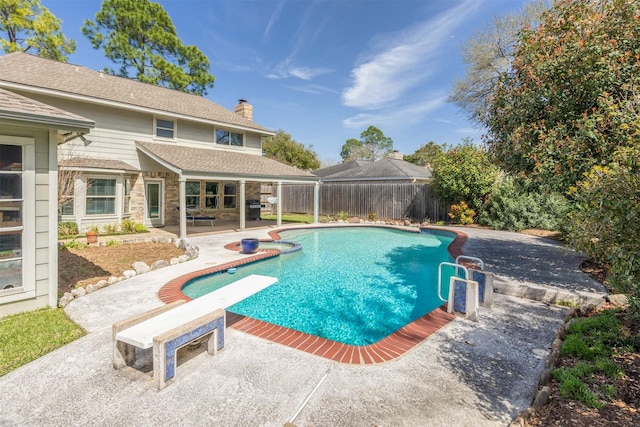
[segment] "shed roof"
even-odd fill
[[[21,52],[13,52],[0,57],[0,87],[11,88],[37,92],[52,91],[59,96],[82,96],[88,101],[100,103],[108,102],[117,103],[122,107],[145,108],[169,115],[177,115],[189,118],[199,119],[251,130],[268,135],[274,134],[272,131],[221,106],[204,97],[137,81],[131,79],[114,76],[82,66],[52,60]]]
[[[298,180],[314,182],[318,179],[311,173],[266,157],[217,149],[209,149],[179,146],[172,144],[145,142],[135,142],[138,149],[155,160],[183,173],[192,175],[203,174],[213,174],[221,176],[267,179],[275,181],[285,181]]]
[[[72,157],[67,159],[63,159],[58,162],[59,167],[69,168],[92,169],[104,169],[130,171],[139,171],[139,169],[123,161],[119,160],[103,159],[83,157]]]

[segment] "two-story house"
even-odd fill
[[[261,139],[276,133],[252,121],[252,106],[242,99],[233,112],[202,97],[110,75],[81,66],[59,62],[19,52],[0,56],[0,88],[27,100],[42,109],[47,107],[73,118],[66,127],[47,119],[55,133],[60,169],[77,172],[63,195],[63,202],[58,208],[56,188],[52,183],[53,175],[49,175],[47,203],[38,203],[37,195],[26,188],[21,196],[34,199],[23,203],[33,203],[33,212],[26,210],[20,216],[22,224],[36,223],[39,215],[47,215],[50,228],[59,220],[76,222],[81,230],[106,224],[119,224],[125,217],[150,227],[180,224],[180,237],[186,237],[186,208],[223,220],[238,220],[240,230],[245,228],[245,201],[260,198],[260,185],[266,183],[280,187],[290,183],[315,184],[318,194],[318,178],[310,173],[262,156]],[[0,209],[7,220],[0,223],[0,251],[12,237],[12,215],[8,206],[0,200]],[[56,163],[55,146],[47,145],[47,155],[40,149],[41,162],[51,170]],[[0,121],[0,145],[7,138],[22,137],[21,132]],[[0,170],[0,192],[12,185]],[[9,203],[23,202],[12,194]],[[19,238],[33,239],[30,232]],[[0,288],[0,308],[4,302]],[[0,164],[6,159],[2,150]],[[38,149],[34,160],[37,168]]]

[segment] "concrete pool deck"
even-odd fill
[[[85,425],[174,425],[283,426],[287,421],[299,426],[504,426],[531,403],[556,331],[569,309],[526,299],[521,296],[566,300],[577,294],[585,301],[601,302],[605,289],[578,270],[582,257],[549,240],[520,234],[469,228],[455,228],[469,234],[462,252],[484,259],[487,270],[495,273],[498,291],[492,311],[480,308],[478,323],[457,318],[403,356],[386,363],[362,366],[341,364],[228,328],[224,350],[213,357],[201,352],[179,366],[177,382],[158,392],[151,374],[128,368],[116,372],[111,365],[111,325],[117,321],[161,305],[156,292],[168,281],[189,272],[236,260],[245,255],[223,249],[225,244],[247,237],[267,238],[268,229],[193,237],[188,240],[201,249],[198,259],[147,273],[73,300],[64,311],[89,332],[86,336],[0,378],[0,425],[18,426]]]

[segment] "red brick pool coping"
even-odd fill
[[[227,311],[227,325],[243,332],[341,363],[354,364],[371,364],[388,362],[404,354],[454,319],[455,315],[446,312],[445,305],[410,323],[374,344],[363,346],[348,345],[241,315]],[[205,275],[224,271],[231,268],[280,255],[280,250],[272,249],[270,250],[259,250],[257,254],[240,260],[186,274],[170,281],[159,290],[158,296],[165,304],[178,300],[192,300],[180,290],[189,280]],[[454,233],[456,237],[448,248],[450,254],[454,259],[462,253],[462,247],[467,238],[466,234],[456,230],[433,228],[433,230],[441,230]],[[274,240],[280,240],[279,232],[286,229],[269,231],[269,236]],[[240,242],[234,242],[224,246],[230,250],[240,250]],[[407,228],[392,227],[407,231],[415,231]]]

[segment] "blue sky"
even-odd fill
[[[206,97],[231,110],[241,97],[253,105],[254,121],[273,130],[284,129],[295,141],[314,148],[324,166],[340,162],[340,149],[347,139],[356,138],[370,125],[376,126],[394,140],[394,149],[408,155],[427,142],[457,144],[467,136],[480,143],[482,130],[468,120],[447,98],[454,80],[465,75],[460,48],[467,39],[492,21],[495,16],[519,10],[528,1],[522,0],[222,0],[161,0],[184,43],[196,45],[209,59],[216,82]],[[63,21],[62,31],[77,42],[77,52],[69,57],[69,62],[95,69],[112,66],[100,50],[94,50],[80,30],[85,19],[93,19],[101,4],[100,0],[42,0],[42,4]]]

